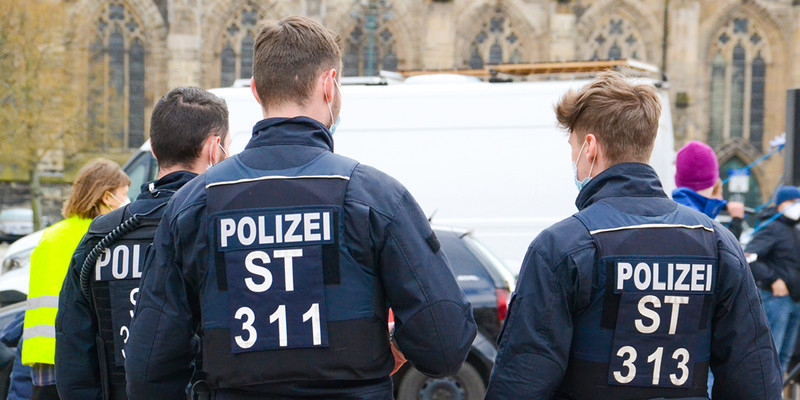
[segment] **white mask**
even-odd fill
[[[800,218],[800,201],[794,203],[785,209],[782,213],[785,217],[794,221],[798,221]]]
[[[109,192],[108,192],[110,196],[116,200],[119,204],[117,205],[116,209],[121,208],[131,203],[129,197],[125,196],[123,201],[120,201],[113,193]],[[108,207],[113,211],[116,208],[113,208],[107,204],[105,205]]]

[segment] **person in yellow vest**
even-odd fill
[[[64,220],[46,229],[39,243],[31,255],[29,290],[22,337],[22,363],[33,367],[32,374],[33,389],[32,400],[43,399],[58,399],[54,364],[55,342],[55,320],[57,312],[58,298],[72,256],[81,239],[87,231],[93,218],[111,211],[128,203],[127,193],[131,180],[114,161],[99,159],[89,163],[80,170],[76,179],[71,193],[62,210]]]

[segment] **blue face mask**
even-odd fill
[[[339,116],[337,116],[336,122],[331,126],[329,130],[332,136],[335,132],[340,123],[341,119],[341,117]]]
[[[581,155],[586,144],[585,140],[579,152],[578,159],[574,162],[572,162],[573,176],[574,182],[578,190],[581,191],[592,179],[591,175],[596,157],[593,161],[590,167],[589,176],[588,176],[582,180],[578,180],[577,175],[577,170],[578,164],[581,158]]]

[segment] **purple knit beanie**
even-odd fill
[[[718,163],[716,155],[711,147],[699,141],[691,141],[677,152],[675,182],[677,187],[686,187],[696,191],[700,191],[714,186],[719,178]]]

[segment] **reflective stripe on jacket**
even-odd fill
[[[54,364],[55,342],[55,321],[58,304],[58,296],[72,256],[77,246],[89,227],[91,219],[74,216],[62,221],[45,230],[42,239],[31,255],[28,304],[23,327],[23,344],[22,361],[24,365],[32,365],[37,363]]]

